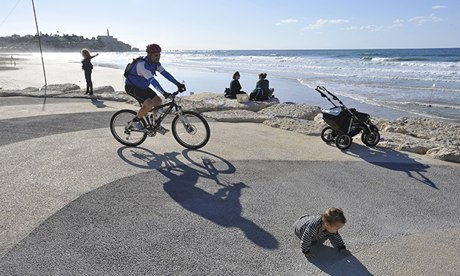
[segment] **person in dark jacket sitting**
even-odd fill
[[[239,72],[235,72],[233,75],[233,79],[230,84],[230,88],[225,90],[225,97],[235,99],[237,94],[247,94],[243,91],[241,91],[242,88],[240,83],[239,81],[240,77],[240,73]]]
[[[263,101],[269,99],[272,95],[273,91],[274,90],[269,88],[269,80],[266,79],[267,75],[266,73],[260,73],[259,75],[259,79],[256,84],[256,88],[254,90],[250,95],[250,99],[252,100],[259,101]]]

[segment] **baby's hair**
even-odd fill
[[[346,223],[346,219],[344,215],[343,210],[338,208],[330,208],[325,211],[325,212],[321,214],[323,221],[327,222],[328,224],[332,224],[339,223],[344,224]]]
[[[265,79],[267,75],[266,73],[260,73],[259,76],[260,78]]]
[[[233,79],[236,79],[236,76],[240,76],[240,73],[238,71],[233,74]]]

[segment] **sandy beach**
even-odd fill
[[[29,87],[43,87],[45,83],[40,54],[1,54],[0,65],[1,74],[0,79],[0,89],[7,90],[23,89]],[[80,60],[66,60],[64,52],[57,60],[52,54],[50,57],[44,52],[44,59],[47,83],[51,84],[74,83],[85,89],[86,86],[83,69],[82,71]],[[94,87],[108,85],[112,86],[115,90],[120,91],[124,89],[124,81],[121,70],[104,67],[95,67],[92,74]],[[16,66],[10,64],[10,56],[13,56]],[[71,56],[75,57],[75,53]]]

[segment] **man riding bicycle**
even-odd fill
[[[162,66],[159,61],[161,56],[161,47],[156,44],[149,44],[146,48],[147,55],[137,62],[129,72],[125,82],[125,91],[141,103],[142,103],[142,107],[138,112],[132,122],[132,127],[137,130],[143,130],[144,128],[141,120],[153,108],[162,104],[162,100],[155,91],[159,92],[166,98],[170,97],[170,93],[167,93],[161,86],[155,78],[156,74],[156,71],[160,72],[164,77],[177,86],[179,91],[182,92],[186,90],[185,84],[180,83],[168,72]],[[159,133],[164,134],[169,131],[160,125],[156,129]]]

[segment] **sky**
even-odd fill
[[[247,49],[355,49],[410,48],[460,48],[460,1],[456,0],[266,0],[94,0],[34,0],[39,29],[42,33],[55,34],[74,34],[90,38],[106,34],[108,28],[111,35],[132,46],[144,49],[148,43],[158,43],[166,50],[224,50]],[[0,0],[0,36],[35,34],[36,30],[31,0]]]

